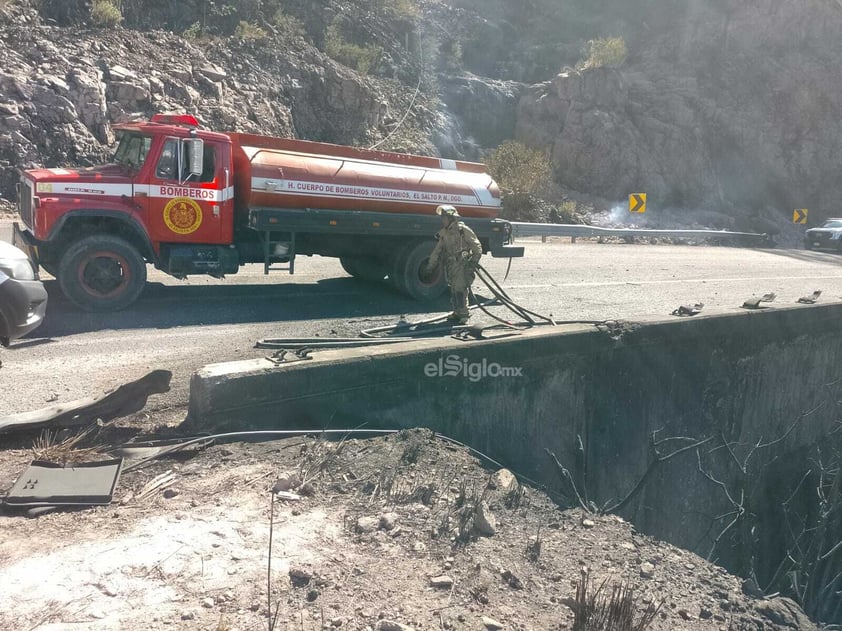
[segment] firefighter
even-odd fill
[[[450,205],[443,205],[436,208],[436,213],[442,217],[443,228],[435,235],[438,241],[428,260],[426,271],[428,275],[432,275],[439,264],[443,264],[446,277],[451,293],[451,304],[454,311],[448,315],[448,321],[458,324],[465,324],[471,316],[468,307],[468,291],[473,282],[482,253],[482,247],[475,233],[461,221],[457,209]]]

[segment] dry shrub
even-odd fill
[[[638,600],[635,596],[634,590],[627,582],[611,585],[610,594],[606,588],[608,579],[604,580],[597,588],[588,573],[584,571],[577,585],[575,602],[573,607],[574,615],[573,631],[644,631],[650,627],[661,607],[651,605],[640,612],[638,605]]]
[[[58,438],[65,433],[57,431],[45,430],[35,441],[32,448],[34,459],[60,463],[79,463],[88,461],[93,457],[98,456],[101,449],[100,445],[91,445],[83,446],[99,429],[99,425],[92,425],[87,428],[63,438]]]
[[[509,141],[502,144],[485,159],[490,173],[502,190],[507,192],[532,194],[540,196],[546,194],[552,183],[552,168],[548,152],[544,150],[531,148],[517,141]]]

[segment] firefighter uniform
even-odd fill
[[[428,260],[428,271],[432,272],[439,264],[443,264],[446,277],[451,293],[451,303],[453,310],[448,319],[462,324],[470,318],[468,307],[468,290],[474,281],[476,269],[482,254],[482,246],[475,233],[467,226],[459,220],[459,214],[453,206],[439,206],[437,213],[449,218],[449,224],[437,233],[437,243]]]

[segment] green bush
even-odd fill
[[[361,74],[368,74],[378,63],[382,54],[382,50],[379,46],[369,45],[359,45],[349,42],[344,38],[338,25],[334,23],[328,27],[325,36],[325,53],[335,60],[356,70]]]
[[[502,190],[517,193],[528,193],[540,196],[546,194],[552,183],[552,169],[548,151],[534,149],[516,141],[508,141],[500,146],[487,157],[486,162],[490,172]]]
[[[417,4],[412,0],[380,0],[379,4],[382,4],[382,10],[394,18],[413,19],[419,16],[420,12]]]
[[[182,34],[185,39],[194,40],[201,38],[204,34],[201,24],[197,21],[187,28]]]
[[[91,9],[91,21],[94,26],[102,28],[112,28],[118,26],[123,18],[119,7],[114,4],[113,0],[94,0]]]
[[[267,37],[266,31],[259,26],[243,20],[241,20],[236,28],[234,32],[234,37],[247,40],[252,40],[261,39]]]
[[[279,9],[273,17],[272,22],[274,26],[278,29],[278,34],[286,38],[304,37],[305,33],[305,28],[303,22],[295,17],[287,14],[283,10]]]
[[[582,70],[604,67],[618,67],[623,65],[627,58],[628,53],[625,40],[621,37],[609,37],[590,40],[583,52],[585,58],[577,64],[577,69]]]

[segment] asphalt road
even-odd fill
[[[241,273],[222,281],[200,277],[181,282],[150,269],[150,283],[137,304],[122,313],[92,314],[80,311],[62,297],[55,281],[45,280],[50,299],[47,321],[28,338],[0,351],[0,415],[25,411],[100,393],[159,367],[174,371],[172,392],[152,398],[147,409],[151,423],[183,414],[191,373],[205,364],[260,356],[266,352],[253,349],[254,341],[266,337],[349,335],[365,328],[394,323],[402,313],[412,321],[448,310],[447,300],[431,305],[419,304],[383,286],[361,283],[349,277],[335,260],[315,257],[299,259],[294,277],[280,271],[264,277],[261,266],[246,266]],[[772,292],[778,293],[778,304],[788,304],[818,288],[828,300],[842,298],[842,256],[798,250],[752,250],[718,247],[611,244],[564,240],[548,243],[527,240],[526,258],[515,261],[505,287],[512,297],[532,310],[567,320],[633,319],[645,315],[667,315],[680,304],[704,302],[706,311],[738,307],[747,297]],[[501,281],[505,273],[506,261],[487,259],[483,264]],[[9,222],[0,223],[0,238],[10,239]]]

